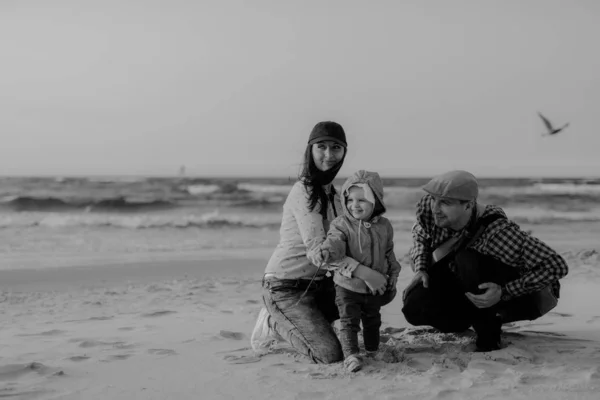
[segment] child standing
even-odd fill
[[[373,354],[378,350],[380,338],[379,331],[381,324],[380,308],[390,302],[396,296],[395,288],[401,267],[395,256],[393,249],[393,229],[389,220],[381,215],[386,211],[383,201],[383,184],[379,175],[375,172],[360,170],[346,180],[342,188],[344,207],[344,213],[332,222],[326,239],[319,248],[309,255],[310,261],[319,266],[348,256],[388,277],[388,285],[385,294],[372,293],[364,281],[358,278],[344,276],[336,272],[333,279],[336,284],[336,302],[340,315],[340,339],[345,358],[344,365],[349,371],[354,372],[362,369],[362,359],[359,355],[358,334],[362,320],[364,344],[367,354]]]

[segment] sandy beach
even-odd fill
[[[600,400],[600,141],[596,118],[600,104],[600,51],[591,51],[600,37],[600,1],[0,1],[0,400]],[[307,273],[301,241],[309,248],[321,236],[320,211],[330,224],[340,213],[334,191],[347,209],[343,183],[360,169],[382,177],[383,198],[360,185],[366,203],[359,232],[369,228],[370,254],[389,242],[369,226],[385,203],[385,215],[393,227],[394,253],[402,265],[397,288],[400,294],[414,276],[407,254],[424,186],[435,176],[451,170],[467,171],[477,178],[451,195],[449,182],[438,182],[441,197],[499,206],[523,231],[544,241],[567,260],[558,307],[536,321],[521,321],[503,326],[502,349],[486,353],[475,352],[475,332],[444,333],[407,324],[400,295],[382,309],[380,352],[365,358],[363,369],[351,374],[341,364],[319,365],[294,352],[285,342],[257,351],[251,347],[251,335],[262,306],[262,273],[279,242],[290,248],[276,267],[296,270],[285,276]],[[437,224],[459,229],[470,206],[434,201],[444,215]],[[486,238],[485,247],[511,251],[519,246],[513,239]],[[379,255],[368,254],[358,233],[359,252],[351,256],[380,268]],[[549,275],[530,273],[524,288]],[[538,257],[520,249],[524,266]]]
[[[0,270],[0,398],[29,399],[338,399],[346,398],[415,399],[597,399],[600,388],[600,295],[597,289],[600,282],[597,237],[574,229],[569,236],[550,226],[539,235],[561,251],[572,269],[563,283],[562,297],[558,307],[542,319],[504,326],[504,349],[488,353],[473,353],[473,333],[441,334],[427,328],[408,327],[401,313],[402,302],[399,298],[383,309],[382,344],[380,353],[356,374],[347,373],[340,364],[315,366],[280,343],[265,353],[253,353],[248,340],[261,305],[260,278],[273,247],[256,247],[249,249],[210,249],[192,252],[104,256],[86,253],[25,255],[13,254],[2,259]],[[404,259],[399,288],[404,287],[413,274]],[[397,249],[407,249],[408,235],[398,235]]]

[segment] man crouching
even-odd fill
[[[499,206],[477,204],[478,183],[473,175],[465,171],[451,171],[434,178],[422,188],[427,194],[418,202],[416,215],[417,220],[412,229],[413,245],[410,251],[415,275],[403,293],[403,312],[407,321],[413,325],[429,325],[444,332],[460,332],[472,327],[477,334],[476,346],[478,351],[489,351],[501,349],[501,324],[514,321],[537,319],[556,306],[560,288],[559,280],[568,274],[568,267],[564,259],[542,241],[521,230],[519,226],[508,218]]]

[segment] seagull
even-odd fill
[[[556,134],[560,132],[564,129],[569,126],[569,123],[567,123],[561,127],[559,128],[554,128],[549,120],[543,116],[539,111],[538,114],[544,123],[548,131],[542,136],[552,135]]]

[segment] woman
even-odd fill
[[[307,356],[317,363],[333,363],[343,360],[343,353],[337,337],[331,325],[339,317],[335,301],[335,290],[327,270],[336,270],[348,277],[356,277],[364,281],[373,293],[384,294],[387,283],[385,276],[347,257],[323,269],[315,266],[307,259],[307,254],[318,247],[325,239],[330,222],[343,212],[340,199],[333,186],[332,182],[341,168],[346,155],[347,146],[345,132],[340,124],[327,121],[316,124],[310,135],[304,157],[303,168],[298,181],[294,185],[284,204],[279,243],[267,265],[263,281],[263,299],[265,306],[260,313],[251,338],[253,348],[261,347],[277,339],[286,340],[299,352]]]

